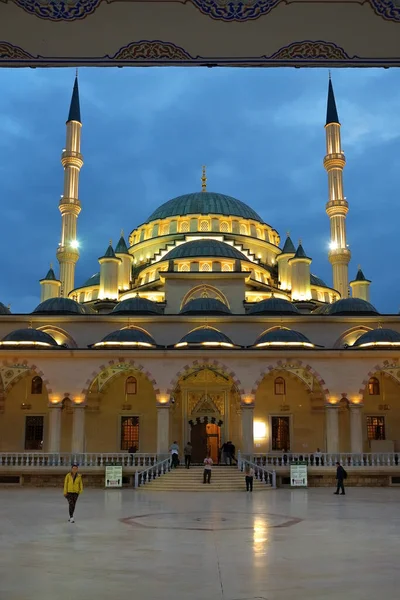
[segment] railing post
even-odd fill
[[[274,469],[272,472],[272,487],[275,488],[276,488],[276,472]]]
[[[138,471],[135,471],[134,478],[134,487],[137,488],[139,487],[139,475]]]
[[[237,457],[237,463],[238,469],[240,472],[241,468],[241,452],[239,449]]]

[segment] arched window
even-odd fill
[[[230,232],[229,231],[229,226],[228,222],[224,221],[220,223],[220,231],[226,233]]]
[[[190,267],[189,263],[184,263],[180,265],[179,270],[182,272],[186,272],[190,271]]]
[[[275,394],[276,395],[284,395],[285,393],[285,382],[284,378],[280,377],[277,377],[274,382]]]
[[[189,232],[189,222],[187,221],[185,221],[181,223],[180,228],[180,232],[185,233]]]
[[[199,226],[200,231],[204,232],[208,232],[209,230],[209,222],[206,220],[201,220],[200,223],[200,228]]]
[[[42,378],[38,376],[36,376],[32,378],[31,387],[31,394],[42,394],[43,384]]]
[[[369,395],[380,395],[380,385],[379,380],[375,377],[371,377],[368,383],[368,387]]]
[[[211,265],[209,264],[211,263],[202,263],[201,266],[200,270],[203,271],[211,271],[212,269]]]
[[[262,230],[259,228],[257,228],[256,231],[257,238],[262,239],[263,235],[262,234]]]
[[[222,271],[224,272],[228,272],[232,271],[232,265],[228,263],[223,263],[222,267]]]
[[[168,235],[169,233],[169,224],[167,223],[168,224],[164,224],[161,229],[161,235]]]
[[[244,224],[240,224],[240,234],[243,235],[247,235],[247,226]]]
[[[136,395],[137,391],[137,381],[135,377],[131,376],[126,379],[125,387],[125,391],[126,395]]]

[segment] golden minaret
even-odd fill
[[[348,202],[344,196],[343,185],[343,171],[346,161],[341,146],[341,127],[338,116],[332,82],[329,75],[327,110],[327,115],[325,128],[326,134],[326,149],[327,153],[324,159],[324,166],[328,175],[329,200],[326,205],[326,211],[330,219],[330,247],[328,256],[333,270],[333,286],[340,294],[342,298],[348,298],[348,265],[351,257],[346,238],[346,216],[348,212]]]
[[[57,250],[57,256],[60,266],[60,276],[62,295],[68,297],[69,292],[74,289],[75,265],[79,258],[79,254],[77,238],[77,218],[81,210],[81,206],[78,195],[80,170],[83,164],[83,158],[80,152],[81,148],[81,131],[82,125],[80,111],[78,77],[76,76],[74,84],[70,107],[66,128],[66,146],[62,153],[61,162],[64,168],[64,192],[60,199],[59,208],[62,220],[61,241]]]

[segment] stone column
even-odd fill
[[[253,424],[254,404],[242,404],[242,446],[241,450],[243,455],[253,454],[254,450],[254,437]]]
[[[338,414],[339,406],[337,405],[330,404],[325,406],[326,424],[326,449],[327,453],[335,453],[339,452],[339,425]]]
[[[84,453],[85,441],[85,405],[75,405],[73,409],[73,426],[72,437],[71,452],[74,454],[80,454]]]
[[[169,404],[158,404],[157,409],[157,455],[164,454],[168,454],[169,450],[169,412],[170,408]]]
[[[48,452],[53,453],[60,453],[61,429],[61,405],[49,405],[49,433],[48,448]]]
[[[351,404],[349,407],[350,413],[350,441],[351,453],[361,454],[363,451],[363,442],[362,419],[362,405]]]

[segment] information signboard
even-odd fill
[[[307,487],[308,483],[307,482],[307,463],[303,462],[296,463],[292,463],[290,466],[290,477],[291,487]]]
[[[110,465],[105,467],[105,488],[122,488],[122,465]]]

